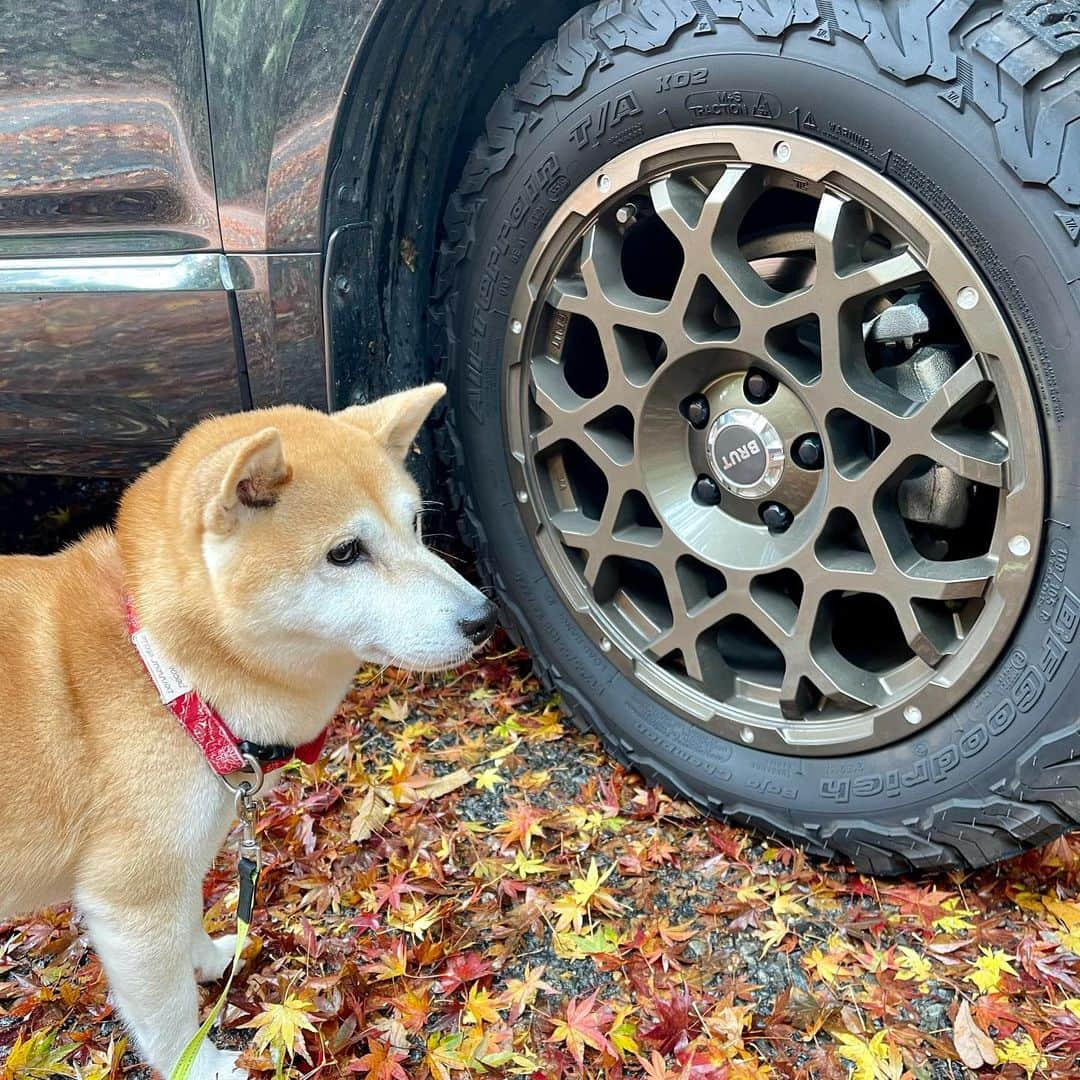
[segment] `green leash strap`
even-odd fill
[[[242,856],[238,862],[239,884],[239,896],[237,908],[237,937],[232,962],[224,988],[201,1026],[184,1049],[169,1075],[169,1080],[187,1080],[200,1048],[208,1036],[213,1026],[224,1007],[235,976],[241,965],[241,956],[248,934],[253,912],[256,889],[260,871],[258,860]]]

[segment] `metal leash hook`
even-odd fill
[[[234,794],[235,813],[242,826],[242,834],[239,849],[240,858],[249,860],[257,868],[261,866],[260,850],[255,835],[255,825],[258,817],[259,803],[257,796],[263,787],[264,775],[261,765],[251,754],[244,754],[246,769],[252,774],[251,779],[245,778],[236,783],[223,776],[222,781]]]

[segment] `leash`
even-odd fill
[[[231,965],[223,990],[200,1027],[185,1047],[169,1075],[168,1080],[187,1080],[198,1053],[223,1009],[235,977],[242,964],[241,955],[246,942],[253,913],[257,886],[261,868],[260,850],[255,835],[255,823],[258,816],[259,802],[256,797],[263,784],[263,771],[257,759],[246,753],[244,762],[254,777],[250,781],[246,779],[235,785],[222,775],[222,782],[234,793],[236,814],[242,826],[238,863],[239,891],[236,920],[236,942]]]

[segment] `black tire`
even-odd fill
[[[611,0],[581,10],[529,63],[516,86],[499,97],[448,207],[436,295],[447,331],[452,481],[466,539],[502,599],[508,625],[532,653],[538,671],[576,719],[599,733],[615,757],[701,806],[879,874],[986,864],[1050,840],[1080,822],[1080,727],[1073,693],[1080,653],[1080,559],[1073,554],[1073,523],[1080,523],[1080,445],[1074,408],[1080,407],[1080,368],[1069,353],[1080,339],[1080,71],[1080,10],[1069,0],[1036,4],[930,0],[758,3],[714,0]],[[886,748],[845,757],[783,757],[726,741],[678,717],[617,670],[574,621],[543,569],[515,507],[500,416],[506,308],[527,253],[564,193],[625,147],[693,122],[683,92],[666,92],[667,74],[708,69],[701,90],[738,88],[758,92],[779,104],[768,124],[833,143],[871,163],[915,196],[945,223],[993,287],[1015,330],[1041,413],[1049,465],[1047,523],[1036,582],[1014,638],[978,690],[923,732]],[[582,132],[589,110],[632,93],[633,123]],[[762,122],[748,111],[728,119],[742,124]]]

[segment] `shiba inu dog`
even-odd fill
[[[197,980],[216,980],[231,961],[234,938],[211,939],[203,929],[201,883],[233,820],[235,802],[221,775],[248,752],[271,769],[303,744],[315,747],[362,661],[433,671],[462,663],[491,635],[495,619],[494,605],[423,545],[419,528],[420,496],[403,463],[421,423],[446,388],[435,383],[329,416],[297,406],[211,418],[186,433],[166,459],[135,480],[122,499],[114,531],[97,531],[55,556],[0,558],[0,648],[4,773],[0,785],[0,919],[70,899],[81,912],[121,1013],[146,1061],[166,1075],[197,1028]],[[200,1079],[241,1077],[235,1057],[204,1043],[190,1075]]]

